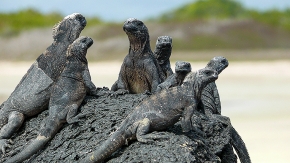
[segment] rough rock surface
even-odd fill
[[[119,125],[138,103],[148,96],[144,94],[129,94],[114,96],[107,95],[108,88],[102,88],[103,95],[97,98],[88,96],[84,101],[80,109],[80,113],[83,121],[70,125],[66,124],[63,128],[46,146],[43,150],[33,156],[24,163],[55,162],[77,162],[91,152],[103,141],[107,139],[112,132],[114,132]],[[145,144],[135,141],[129,142],[129,146],[124,146],[105,161],[112,163],[121,162],[194,162],[198,163],[211,162],[220,162],[220,160],[215,154],[222,148],[223,144],[227,144],[229,139],[227,135],[227,127],[222,126],[219,122],[213,121],[202,115],[197,115],[193,118],[196,124],[201,130],[205,131],[205,135],[199,135],[195,133],[182,133],[179,122],[164,132],[164,134],[169,135],[171,139],[163,139],[157,140],[153,143],[149,144]],[[19,152],[28,143],[37,136],[41,121],[48,115],[48,110],[35,117],[28,119],[20,130],[11,137],[14,143],[9,151],[0,160],[2,162]],[[222,144],[211,144],[212,139],[221,139]]]

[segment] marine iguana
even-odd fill
[[[38,136],[23,150],[18,154],[5,162],[8,163],[12,163],[21,162],[29,158],[38,151],[42,149],[48,141],[54,137],[54,136],[66,122],[70,124],[78,121],[78,117],[76,115],[78,109],[86,95],[89,90],[96,90],[96,88],[91,81],[90,74],[88,68],[86,56],[87,50],[93,43],[93,39],[86,37],[81,37],[76,40],[68,47],[67,54],[67,60],[66,65],[57,82],[55,83],[49,103],[49,116],[42,122]]]
[[[170,58],[172,50],[172,38],[169,36],[160,36],[157,38],[156,45],[154,52],[154,55],[157,60],[157,61],[166,77],[167,78],[174,73],[172,71],[169,58]]]
[[[118,81],[114,83],[111,88],[112,91],[127,92],[134,94],[139,93],[148,92],[154,93],[156,90],[158,84],[165,80],[165,78],[159,65],[154,57],[150,47],[150,42],[148,30],[144,23],[142,21],[132,18],[128,18],[123,25],[123,29],[126,33],[128,37],[130,43],[129,52],[127,56],[125,57],[119,73]]]
[[[217,119],[223,124],[224,124],[228,125],[231,129],[230,130],[231,137],[230,144],[232,145],[226,145],[224,149],[223,150],[227,151],[221,153],[222,162],[232,162],[237,159],[235,158],[228,158],[233,156],[234,154],[232,147],[233,146],[238,155],[241,162],[242,163],[250,163],[251,161],[246,147],[244,142],[241,137],[232,125],[229,118],[221,115],[221,104],[219,95],[217,87],[215,83],[216,82],[211,82],[203,89],[201,97],[201,101],[198,106],[197,108],[203,112],[206,116]],[[225,57],[219,56],[212,58],[209,62],[206,67],[217,71],[219,75],[229,64],[228,61]],[[225,156],[222,155],[227,155]]]
[[[201,104],[200,102],[198,108],[201,109],[204,114],[208,116],[214,114],[221,114],[221,104],[219,95],[217,87],[215,83],[216,82],[213,82],[209,84],[204,88],[202,95]],[[227,66],[228,68],[228,61],[225,57],[221,56],[216,56],[210,60],[206,66],[207,67],[216,70],[218,73],[219,75]]]
[[[188,62],[181,61],[177,61],[175,64],[175,73],[171,75],[162,83],[157,86],[157,91],[159,91],[163,89],[167,89],[171,87],[180,86],[182,84],[185,77],[190,71],[191,73],[191,64]]]
[[[25,118],[33,116],[47,109],[48,104],[52,87],[54,83],[57,79],[61,73],[63,69],[66,62],[66,51],[68,47],[73,41],[79,37],[79,35],[86,25],[86,19],[80,13],[75,13],[67,16],[53,28],[53,37],[54,41],[36,60],[24,76],[6,101],[3,107],[0,111],[0,147],[3,153],[5,153],[5,149],[10,146],[10,141],[9,139],[14,132],[18,130],[21,126]]]
[[[200,70],[195,73],[191,72],[187,77],[185,82],[180,86],[167,89],[152,95],[137,106],[132,113],[128,115],[126,119],[122,122],[119,128],[104,142],[95,151],[91,153],[83,160],[80,162],[100,162],[108,157],[119,148],[123,145],[127,143],[128,140],[136,139],[140,142],[144,142],[144,143],[152,141],[152,138],[162,138],[162,135],[158,135],[158,132],[156,135],[148,134],[150,132],[163,130],[175,124],[183,115],[185,121],[188,125],[188,129],[192,127],[190,119],[193,113],[200,98],[201,94],[201,90],[209,83],[217,79],[218,77],[216,70],[205,68]]]

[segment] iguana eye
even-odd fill
[[[139,21],[137,23],[138,27],[139,26],[143,25],[143,23]]]
[[[210,71],[205,71],[205,74],[208,75],[210,74]]]

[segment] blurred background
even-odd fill
[[[174,0],[142,1],[127,0],[119,1],[110,0],[104,1],[97,0],[75,1],[64,0],[60,1],[54,0],[47,1],[31,0],[22,1],[10,0],[0,0],[0,103],[4,102],[33,62],[52,42],[52,27],[67,15],[77,12],[83,14],[86,18],[88,23],[82,34],[93,38],[94,44],[88,51],[89,66],[93,82],[99,87],[105,86],[110,88],[117,78],[122,61],[128,52],[129,44],[127,36],[122,29],[123,22],[128,18],[133,17],[143,21],[149,29],[152,50],[154,50],[157,37],[163,35],[170,35],[173,39],[173,50],[171,58],[171,64],[174,70],[174,65],[177,60],[190,61],[194,70],[205,67],[206,63],[215,56],[224,56],[229,59],[230,66],[221,73],[217,82],[222,104],[222,114],[231,118],[232,124],[244,139],[253,162],[258,163],[289,163],[290,141],[290,49],[290,0],[265,1],[261,0],[184,0],[178,1]]]

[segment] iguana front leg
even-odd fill
[[[98,91],[96,87],[91,80],[91,77],[88,69],[84,70],[86,71],[83,71],[82,75],[84,82],[84,83],[87,89],[88,94],[93,96],[97,96],[98,98],[99,94],[98,96]]]
[[[147,118],[145,118],[141,121],[139,121],[132,125],[137,125],[136,136],[136,137],[139,142],[146,143],[153,142],[154,139],[168,139],[169,137],[159,132],[160,133],[148,133],[150,130],[150,120]]]
[[[195,108],[196,110],[196,105],[194,104],[192,105],[191,105],[185,108],[184,113],[184,114],[181,120],[181,124],[183,132],[188,132],[192,130],[193,130],[193,126],[192,123],[191,118],[193,115]]]
[[[5,161],[5,163],[19,163],[29,158],[43,148],[48,141],[53,137],[62,126],[62,124],[57,117],[50,117],[45,118],[43,122],[41,124],[40,131],[36,139],[32,140],[28,146],[26,147],[19,153],[8,160]]]
[[[66,118],[67,123],[70,124],[81,121],[79,120],[79,116],[77,116],[78,109],[78,105],[76,104],[74,104],[69,106],[65,109],[69,109],[68,110]]]
[[[0,148],[3,154],[5,153],[5,149],[8,147],[10,147],[10,144],[13,142],[7,138],[9,138],[11,137],[13,133],[19,129],[23,123],[24,119],[24,115],[21,113],[16,111],[12,111],[14,112],[11,112],[8,118],[8,123],[4,125],[1,129],[0,134]]]

